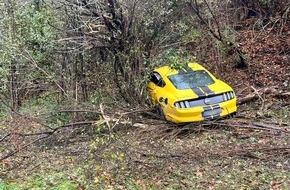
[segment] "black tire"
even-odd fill
[[[160,105],[158,106],[156,112],[157,110],[157,114],[158,118],[160,118],[162,120],[166,120],[163,110]]]

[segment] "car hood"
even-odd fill
[[[214,82],[216,83],[207,86],[199,87],[192,89],[188,89],[180,90],[176,89],[176,93],[174,93],[175,97],[179,100],[193,99],[200,98],[213,95],[215,94],[219,94],[230,91],[234,91],[233,90],[230,86],[223,82],[219,80],[218,80]]]

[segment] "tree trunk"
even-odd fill
[[[19,83],[17,73],[17,62],[15,58],[16,57],[11,56],[10,62],[8,79],[9,83],[10,108],[12,112],[18,111],[20,103],[20,100],[18,92],[18,85]],[[15,44],[16,38],[16,27],[14,11],[15,6],[15,2],[12,0],[7,0],[6,2],[5,0],[5,5],[8,17],[9,18],[8,25],[9,40],[11,44]]]

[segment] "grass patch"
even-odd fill
[[[43,189],[58,190],[75,190],[80,186],[77,182],[72,179],[67,175],[59,173],[55,174],[49,174],[51,175],[44,174],[40,175],[30,176],[26,178],[21,182],[10,182],[6,183],[3,181],[0,182],[0,190],[21,190],[32,189],[39,190]]]

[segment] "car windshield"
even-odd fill
[[[180,74],[176,74],[174,75],[168,76],[169,79],[176,88],[180,90],[187,89],[195,88],[197,87],[206,86],[214,83],[214,81],[211,77],[206,71],[202,70],[198,70],[196,71],[188,72]]]

